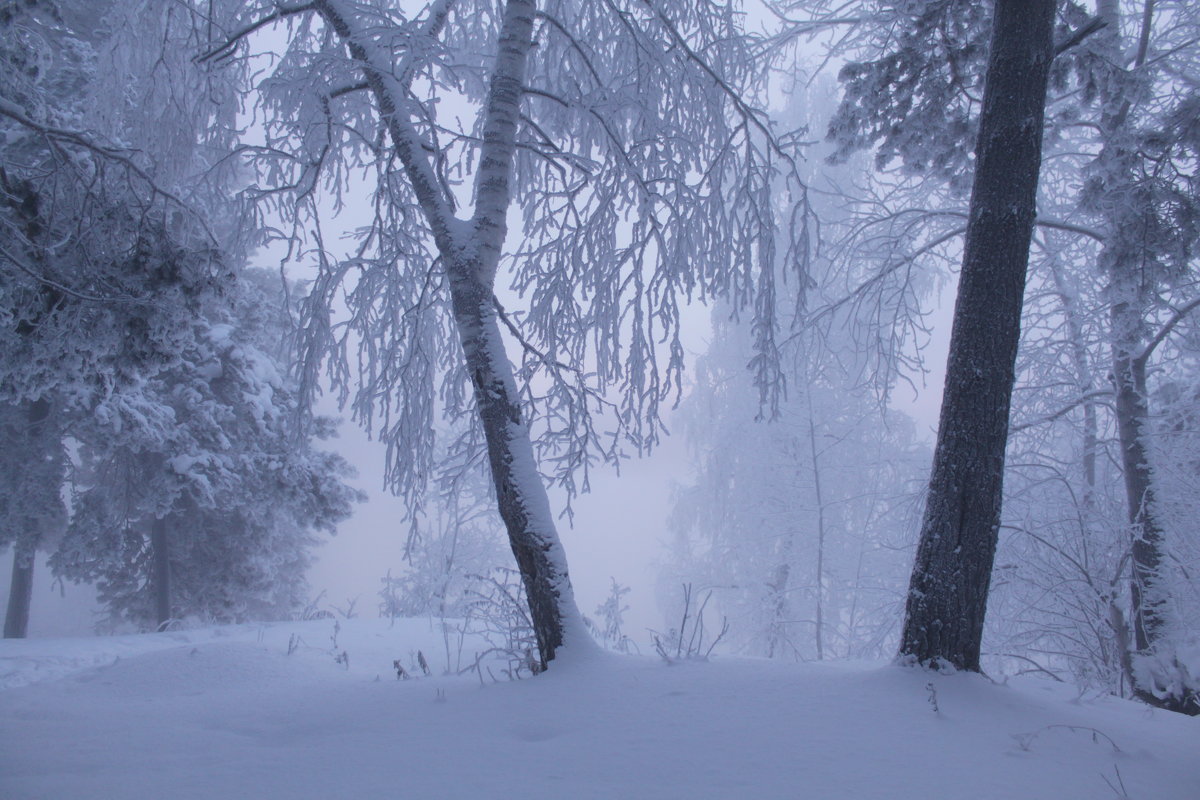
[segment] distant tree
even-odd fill
[[[1082,686],[1122,694],[1122,657],[1113,621],[1127,590],[1128,552],[1119,461],[1113,441],[1110,392],[1104,381],[1106,327],[1100,282],[1076,273],[1094,261],[1094,243],[1060,231],[1043,230],[1035,234],[1035,250],[1030,269],[1006,464],[1003,521],[991,596],[986,650],[1007,667],[1070,679]],[[1063,169],[1051,159],[1039,213],[1058,216],[1048,197],[1057,194],[1056,173]]]
[[[318,532],[332,533],[360,495],[342,482],[351,470],[341,457],[314,449],[312,439],[332,433],[331,422],[300,415],[295,385],[275,351],[288,335],[277,286],[269,292],[271,276],[244,272],[220,299],[195,318],[192,343],[175,367],[160,372],[133,393],[116,392],[95,408],[92,419],[77,425],[81,462],[70,525],[50,564],[57,573],[75,580],[95,581],[111,616],[148,627],[191,616],[225,622],[280,617],[304,602],[308,553]]]
[[[679,428],[693,448],[693,478],[677,490],[670,519],[674,557],[661,583],[677,591],[681,581],[709,590],[730,622],[730,642],[747,653],[772,658],[874,657],[895,642],[895,619],[903,602],[905,567],[895,555],[903,547],[926,451],[914,443],[911,422],[900,414],[883,412],[869,386],[860,385],[857,368],[867,357],[850,349],[845,327],[823,345],[814,327],[793,342],[799,355],[787,362],[788,394],[773,414],[763,413],[748,365],[753,353],[750,331],[718,309],[714,316],[714,340],[698,362],[688,396],[680,403]],[[829,287],[820,282],[808,292],[816,300]]]
[[[165,520],[182,498],[210,511],[218,498],[223,517],[188,518],[209,543],[207,571],[223,557],[242,565],[227,581],[246,585],[240,603],[268,579],[298,582],[271,558],[302,568],[304,561],[292,543],[344,516],[352,496],[341,482],[343,462],[308,449],[306,438],[329,427],[322,422],[291,429],[285,418],[303,416],[281,373],[286,320],[255,277],[235,274],[250,242],[241,238],[227,171],[207,148],[227,141],[233,109],[219,85],[191,62],[192,15],[182,5],[102,0],[92,4],[6,3],[0,10],[5,33],[0,51],[0,284],[0,403],[36,426],[4,428],[23,454],[59,477],[42,484],[8,486],[2,542],[15,544],[12,615],[27,618],[32,550],[49,539],[22,509],[38,504],[59,525],[66,439],[82,454],[76,489],[124,486],[119,516],[130,519],[149,508],[150,538],[164,545],[154,549],[158,617],[172,616],[167,577],[175,577],[175,595],[202,595],[194,604],[218,605],[185,570],[170,571]],[[112,518],[117,498],[75,497],[72,533],[91,528],[90,557],[113,565],[138,554],[95,522]],[[55,563],[79,567],[80,536],[70,535]],[[256,435],[254,456],[228,452],[241,436]],[[214,533],[240,535],[242,544],[213,545]],[[200,467],[187,456],[201,453],[209,457]],[[242,496],[229,491],[239,480]]]
[[[629,609],[623,598],[631,591],[630,587],[622,585],[614,578],[610,578],[610,590],[606,600],[597,606],[594,613],[599,622],[588,620],[589,625],[605,647],[624,653],[634,652],[638,650],[636,643],[623,631],[624,615]]]
[[[138,151],[130,148],[122,122],[137,93],[134,82],[154,83],[163,72],[120,76],[104,69],[113,57],[144,45],[112,22],[122,5],[104,2],[70,5],[44,1],[0,6],[0,132],[0,365],[0,401],[28,420],[38,419],[36,441],[47,448],[38,463],[61,463],[62,442],[74,421],[86,418],[95,404],[117,389],[129,390],[176,358],[187,319],[203,296],[216,292],[225,276],[213,255],[213,237],[205,221],[172,190],[198,145],[195,136],[187,147],[177,141]],[[12,614],[28,617],[28,602],[19,596],[30,587],[33,551],[46,539],[41,526],[18,522],[1,537],[15,546]],[[36,487],[49,516],[60,502],[62,469],[59,481]],[[204,105],[205,93],[197,92],[189,109]],[[159,122],[173,116],[182,106],[172,103]],[[10,508],[33,501],[9,497]],[[150,14],[141,21],[162,22],[161,15]]]
[[[12,546],[14,560],[4,630],[5,639],[26,637],[32,596],[33,564],[37,549],[53,542],[65,525],[66,511],[60,493],[64,477],[65,463],[61,433],[55,426],[56,419],[47,400],[39,400],[32,403],[0,406],[0,544]]]
[[[404,550],[404,569],[383,579],[381,613],[389,617],[426,615],[443,620],[465,616],[473,577],[488,574],[507,563],[503,524],[496,511],[489,474],[484,464],[461,462],[471,455],[447,444],[457,438],[452,431],[443,431],[435,498],[413,516]]]

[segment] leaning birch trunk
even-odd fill
[[[512,366],[506,354],[498,324],[493,288],[507,231],[506,219],[512,196],[511,185],[527,58],[531,47],[535,4],[530,0],[511,0],[506,4],[486,109],[480,162],[476,178],[476,210],[470,226],[466,259],[447,258],[454,314],[487,445],[499,510],[523,581],[543,670],[566,640],[566,628],[571,624],[578,638],[586,637],[573,597],[564,552],[555,527],[545,487],[536,468],[529,431],[521,416]]]
[[[434,174],[418,138],[403,113],[408,76],[395,77],[387,57],[375,52],[369,38],[360,35],[338,0],[319,0],[313,5],[345,43],[352,57],[360,64],[397,155],[411,183],[449,277],[454,317],[486,442],[499,509],[522,578],[539,652],[539,664],[544,670],[562,645],[587,642],[587,635],[573,597],[565,555],[554,524],[547,493],[536,468],[529,431],[521,415],[513,369],[505,351],[494,304],[494,285],[507,230],[506,217],[511,204],[516,135],[536,8],[533,0],[510,0],[505,5],[495,66],[484,111],[483,139],[476,179],[476,209],[470,221],[458,219]]]
[[[1035,219],[1047,79],[1053,53],[1054,0],[997,0],[976,153],[976,167],[933,467],[918,550],[910,584],[899,656],[925,664],[945,664],[978,672],[985,612],[1000,520],[1003,468],[1029,249]]]

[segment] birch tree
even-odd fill
[[[896,622],[903,603],[905,566],[897,556],[908,542],[905,533],[927,451],[915,444],[911,421],[885,407],[910,357],[920,349],[920,330],[904,328],[904,317],[920,325],[918,308],[931,291],[932,281],[895,262],[895,249],[876,249],[859,224],[877,206],[848,198],[840,188],[858,183],[870,166],[864,158],[833,166],[820,157],[834,148],[817,145],[810,152],[808,183],[814,188],[813,211],[821,220],[822,244],[798,293],[779,292],[777,314],[790,332],[781,345],[788,394],[773,408],[764,405],[754,383],[753,324],[720,305],[713,312],[713,339],[698,363],[677,418],[693,454],[692,479],[678,490],[669,522],[677,562],[664,569],[660,582],[664,598],[683,582],[708,591],[730,623],[729,641],[743,651],[771,658],[877,657],[895,646]],[[833,82],[818,76],[803,90],[796,86],[781,117],[820,130],[837,89]]]
[[[597,458],[615,459],[624,445],[643,450],[658,438],[658,405],[679,384],[683,363],[678,314],[683,303],[722,294],[758,310],[763,391],[774,383],[772,304],[755,302],[774,291],[768,267],[776,262],[772,186],[786,185],[794,204],[802,198],[791,147],[749,102],[755,66],[735,8],[711,3],[439,0],[411,15],[389,3],[316,0],[297,4],[247,2],[237,20],[210,19],[227,34],[201,57],[209,63],[253,62],[249,39],[269,25],[288,36],[281,59],[260,83],[265,139],[243,150],[259,170],[255,193],[291,222],[288,239],[314,232],[294,252],[310,252],[321,268],[307,312],[309,363],[330,354],[334,383],[360,419],[390,444],[389,481],[402,492],[418,496],[433,470],[433,418],[473,413],[487,453],[498,505],[527,593],[543,669],[565,642],[580,646],[587,637],[574,601],[542,474],[571,490],[586,487],[586,467]],[[321,191],[341,203],[353,169],[365,174],[372,209],[348,257],[336,258],[324,245],[315,202]],[[788,218],[784,259],[798,272],[805,254],[806,220]],[[360,353],[359,387],[352,398],[348,349]],[[336,320],[329,309],[344,291],[350,320]],[[517,296],[519,311],[496,299],[507,291]],[[507,348],[522,353],[515,370]]]

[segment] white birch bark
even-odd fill
[[[485,439],[499,508],[525,588],[539,649],[540,666],[544,669],[568,640],[580,648],[590,643],[573,597],[565,556],[553,519],[546,490],[535,465],[528,425],[523,421],[512,365],[506,354],[494,302],[494,284],[507,232],[506,216],[511,203],[516,134],[528,55],[531,48],[535,4],[527,0],[510,0],[505,6],[496,61],[484,113],[483,141],[476,179],[476,207],[469,224],[453,216],[451,198],[446,196],[421,148],[419,137],[401,113],[406,101],[406,87],[392,75],[390,62],[374,51],[371,42],[355,29],[353,18],[337,0],[318,0],[316,7],[360,65],[397,154],[406,171],[448,275],[454,319]]]

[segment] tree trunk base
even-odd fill
[[[35,551],[27,551],[15,546],[13,552],[12,578],[5,621],[4,638],[26,638],[31,604]]]

